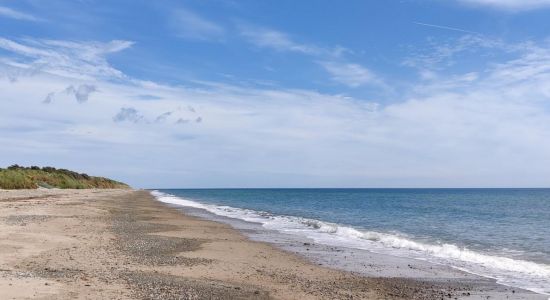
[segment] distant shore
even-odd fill
[[[49,299],[95,298],[100,299],[387,299],[488,299],[547,299],[547,297],[521,290],[502,286],[488,280],[479,281],[462,278],[437,278],[438,274],[428,277],[425,269],[414,278],[414,269],[409,270],[407,278],[387,277],[392,271],[383,270],[364,276],[325,267],[265,243],[252,241],[236,230],[227,225],[186,215],[179,210],[157,201],[147,191],[119,190],[22,190],[12,191],[0,190],[0,299],[42,298]],[[395,267],[395,263],[381,262],[382,256],[372,255],[372,262],[382,268]]]

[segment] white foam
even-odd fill
[[[316,243],[361,249],[381,253],[430,261],[447,265],[480,275],[495,278],[499,283],[522,288],[544,294],[550,294],[550,265],[543,264],[486,253],[482,253],[451,244],[432,244],[420,242],[399,233],[385,233],[365,230],[317,220],[291,216],[275,215],[265,212],[230,207],[205,204],[156,191],[151,193],[160,201],[167,203],[202,209],[206,210],[217,215],[244,220],[250,222],[260,223],[264,228],[307,237],[313,239]]]

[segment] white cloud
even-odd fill
[[[528,10],[540,8],[550,7],[550,0],[458,0],[459,2],[470,5],[485,6],[500,9],[515,11]]]
[[[271,29],[256,27],[258,26],[241,26],[241,34],[252,43],[257,46],[260,47],[270,48],[279,51],[299,52],[300,53],[312,55],[321,55],[329,52],[328,51],[317,46],[300,43],[293,41],[289,35],[285,33]]]
[[[485,68],[489,67],[495,63],[497,57],[513,57],[529,51],[533,51],[533,44],[529,42],[510,44],[498,39],[490,38],[478,35],[468,34],[456,39],[448,39],[442,42],[433,40],[429,40],[430,46],[417,50],[410,50],[411,55],[403,60],[402,65],[417,69],[420,78],[424,80],[436,80],[440,78],[440,73],[444,73],[448,74],[458,67],[471,75],[475,73],[483,72]],[[447,87],[454,86],[456,82],[465,79],[455,75],[451,80],[446,80]]]
[[[271,49],[282,52],[292,52],[299,53],[313,57],[313,58],[323,60],[319,64],[331,75],[331,79],[335,81],[351,87],[356,87],[367,84],[381,83],[380,79],[376,78],[374,72],[359,64],[346,62],[341,58],[343,54],[351,51],[342,47],[327,48],[305,43],[299,43],[294,40],[287,34],[276,30],[247,25],[248,26],[241,26],[241,34],[250,42],[259,47]]]
[[[4,6],[0,6],[0,16],[6,17],[18,20],[29,21],[40,21],[40,19],[30,14],[21,12]]]
[[[341,83],[351,87],[358,87],[363,85],[372,84],[379,84],[380,81],[371,71],[360,65],[351,63],[323,62],[319,63],[331,74],[333,80]]]
[[[115,177],[143,187],[194,186],[536,186],[546,186],[550,177],[550,86],[550,49],[535,45],[513,53],[514,58],[494,64],[479,72],[436,78],[404,93],[386,105],[345,97],[304,90],[242,87],[215,83],[202,87],[170,86],[131,79],[113,81],[100,76],[89,80],[77,79],[73,76],[61,76],[55,70],[22,77],[14,82],[0,78],[0,115],[0,164],[50,164]],[[59,93],[49,105],[40,104],[50,92],[84,84],[97,86],[102,94],[81,105],[70,95]],[[35,44],[31,52],[52,51],[47,44]],[[155,95],[155,101],[138,100],[135,95]],[[16,48],[14,53],[27,57],[26,52]],[[68,61],[79,60],[80,55],[74,54]],[[11,68],[27,68],[10,64]],[[61,49],[59,55],[68,53]]]
[[[506,44],[501,41],[477,35],[472,35],[468,34],[456,39],[452,39],[446,42],[431,42],[431,46],[427,50],[423,48],[421,53],[413,53],[410,57],[406,58],[403,64],[407,66],[420,68],[421,69],[442,69],[454,65],[456,62],[456,56],[460,54],[469,53],[478,53],[483,50],[487,54],[490,50],[495,50],[507,52],[511,52],[519,50],[519,47]]]
[[[121,78],[125,76],[118,70],[112,67],[106,60],[106,55],[123,50],[132,46],[133,42],[128,41],[114,40],[106,43],[96,42],[80,42],[49,40],[29,39],[18,42],[0,37],[0,48],[14,53],[19,55],[18,60],[5,61],[5,63],[15,67],[24,67],[26,74],[31,74],[34,72],[43,71],[58,75],[75,77],[83,79],[89,79],[98,77],[107,78]],[[20,72],[8,75],[16,78],[18,74],[24,74]]]
[[[173,12],[172,25],[180,37],[199,40],[220,40],[225,35],[225,29],[220,25],[199,15],[191,10],[180,8]]]
[[[341,57],[345,54],[352,51],[342,46],[328,47],[323,47],[310,43],[306,43],[297,41],[287,33],[269,28],[248,24],[240,24],[239,28],[242,36],[249,42],[261,48],[267,48],[282,52],[294,52],[312,56],[328,58],[337,58]]]

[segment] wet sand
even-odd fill
[[[547,297],[495,284],[490,280],[468,277],[438,278],[438,273],[428,277],[410,270],[405,277],[387,277],[388,272],[373,272],[367,276],[336,270],[311,262],[303,257],[274,247],[266,243],[252,241],[236,230],[227,225],[190,216],[157,201],[147,191],[114,190],[34,190],[30,191],[0,191],[0,299],[284,299],[488,299],[547,299]],[[385,269],[387,264],[381,261],[383,257],[374,255],[367,263]]]

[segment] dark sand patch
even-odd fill
[[[47,215],[11,215],[4,218],[3,219],[5,223],[9,225],[20,226],[25,226],[30,223],[39,223],[55,218],[55,216]]]
[[[126,280],[132,287],[136,297],[142,299],[169,299],[245,299],[271,299],[268,292],[259,290],[255,288],[241,285],[233,285],[223,282],[208,280],[202,280],[188,279],[176,276],[157,274],[159,273],[130,273],[123,275]]]

